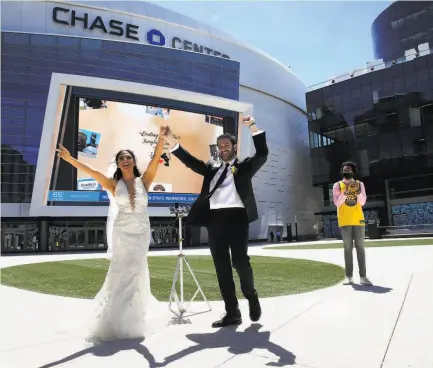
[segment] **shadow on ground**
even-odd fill
[[[237,331],[237,327],[231,327],[223,328],[214,333],[196,334],[189,334],[185,336],[189,339],[197,344],[165,358],[164,362],[158,365],[158,367],[163,367],[196,352],[208,349],[221,348],[228,348],[228,352],[236,355],[250,353],[255,349],[264,349],[278,357],[278,361],[266,363],[269,366],[275,366],[280,367],[295,364],[296,358],[294,354],[280,346],[270,341],[270,331],[265,331],[259,332],[260,328],[264,326],[260,324],[253,324],[243,332]]]
[[[156,362],[155,358],[143,343],[144,339],[129,340],[112,342],[95,345],[72,354],[57,361],[49,363],[39,368],[48,368],[57,366],[83,357],[86,355],[91,355],[99,357],[107,357],[112,356],[122,351],[130,350],[134,350],[145,358],[151,368],[163,367],[180,360],[192,354],[208,349],[223,348],[227,348],[229,352],[235,355],[251,353],[255,349],[264,349],[278,357],[276,361],[267,363],[267,366],[272,366],[281,367],[295,364],[296,357],[293,353],[270,341],[270,331],[258,332],[262,326],[261,324],[253,324],[243,332],[237,331],[237,327],[231,327],[223,328],[214,333],[194,334],[189,334],[185,337],[196,344],[176,353],[166,357],[163,362]]]
[[[384,294],[389,292],[393,290],[392,288],[379,286],[374,285],[372,286],[367,286],[355,284],[351,284],[352,288],[357,291],[368,292],[374,293],[377,294]]]
[[[40,367],[41,368],[48,368],[53,367],[78,359],[87,355],[91,355],[101,357],[107,357],[112,356],[122,351],[131,350],[135,350],[144,357],[148,362],[150,367],[158,367],[154,357],[146,347],[142,343],[145,339],[135,339],[133,340],[128,340],[112,342],[103,343],[96,345],[90,347],[77,352],[70,355],[57,361],[49,363]]]

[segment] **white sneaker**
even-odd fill
[[[344,285],[349,285],[353,284],[353,277],[347,277],[345,280]]]
[[[360,280],[361,285],[366,286],[372,286],[372,282],[366,277],[361,277]]]

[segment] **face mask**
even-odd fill
[[[352,179],[354,175],[352,174],[354,173],[343,173],[343,178],[346,179]]]

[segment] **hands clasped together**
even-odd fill
[[[160,138],[164,139],[170,146],[170,147],[174,147],[175,146],[177,142],[170,127],[168,125],[164,125],[160,127]]]
[[[351,178],[348,185],[345,190],[344,195],[348,196],[346,195],[350,194],[347,192],[349,191],[358,195],[361,193],[361,189],[360,184],[359,182],[352,178],[352,180]]]

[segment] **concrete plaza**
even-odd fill
[[[75,368],[93,367],[108,368],[182,367],[225,368],[245,366],[250,367],[282,366],[323,368],[433,368],[433,356],[433,246],[367,248],[367,263],[368,275],[376,286],[370,287],[339,285],[304,294],[262,299],[263,315],[260,323],[254,324],[248,320],[248,304],[242,299],[241,306],[244,322],[239,328],[212,329],[209,325],[223,313],[222,302],[212,302],[212,311],[179,319],[169,312],[167,303],[160,304],[167,311],[163,326],[142,341],[119,342],[90,347],[84,340],[86,318],[92,301],[46,295],[0,286],[1,335],[0,340],[0,368],[68,367]],[[343,266],[343,254],[341,249],[319,250],[267,250],[260,246],[250,247],[250,254],[318,260]],[[70,254],[2,257],[1,267],[38,262],[86,258],[101,258],[102,254]],[[209,254],[207,249],[186,251],[187,254]],[[152,256],[175,254],[171,251],[150,252]],[[204,306],[198,302],[193,309],[198,311]]]

